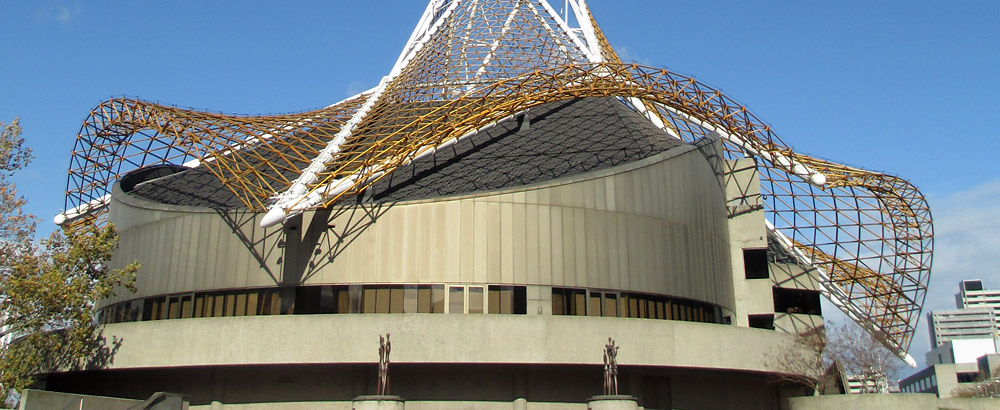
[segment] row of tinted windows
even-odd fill
[[[552,312],[556,315],[598,316],[640,318],[717,323],[725,323],[720,307],[711,304],[685,299],[664,296],[623,292],[593,291],[595,290],[564,288],[552,288]]]
[[[102,308],[98,317],[102,323],[207,317],[301,314],[358,313],[459,313],[524,314],[526,310],[526,287],[518,286],[373,285],[350,285],[346,286],[312,286],[246,289],[177,294],[124,301]]]

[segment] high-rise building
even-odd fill
[[[997,329],[997,333],[1000,334],[1000,290],[985,289],[982,280],[976,279],[974,280],[965,280],[959,283],[960,291],[955,295],[957,308],[986,308],[991,309],[994,313],[994,320]]]
[[[787,350],[795,335],[821,326],[820,297],[825,296],[905,359],[929,278],[932,233],[929,209],[917,189],[898,177],[841,165],[792,151],[746,108],[696,80],[663,70],[622,63],[581,0],[561,2],[562,15],[546,1],[432,0],[390,74],[377,87],[318,111],[270,117],[232,117],[125,99],[112,100],[93,110],[78,138],[71,165],[66,209],[55,220],[63,225],[108,218],[119,230],[122,242],[111,264],[142,261],[136,291],[99,303],[109,339],[120,343],[107,367],[48,375],[49,389],[137,398],[162,389],[190,394],[193,404],[310,402],[348,409],[353,397],[374,392],[379,335],[391,333],[391,392],[408,398],[407,408],[526,409],[531,402],[559,408],[582,408],[588,396],[601,393],[604,345],[616,339],[620,392],[638,396],[645,408],[773,408],[796,388],[772,381],[783,370],[768,359]]]
[[[998,335],[993,308],[968,308],[963,309],[938,310],[928,313],[929,333],[932,346],[936,347],[952,340],[969,339],[994,338]]]

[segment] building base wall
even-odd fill
[[[867,410],[888,410],[895,409],[918,410],[937,410],[941,409],[958,410],[990,410],[1000,408],[1000,399],[990,398],[955,398],[941,399],[931,393],[911,393],[907,394],[871,394],[849,395],[836,395],[809,397],[798,397],[790,399],[790,410],[842,410],[846,409]]]
[[[50,375],[46,389],[71,393],[140,399],[162,390],[180,392],[189,397],[192,406],[209,406],[217,400],[225,408],[298,408],[296,403],[305,403],[313,408],[350,409],[355,398],[375,391],[376,365],[311,365],[233,366],[172,369],[139,369],[79,372]],[[390,368],[391,394],[406,397],[406,410],[439,409],[528,409],[586,408],[587,400],[602,390],[603,368],[597,365],[583,366],[569,365],[395,364]],[[639,405],[646,409],[696,408],[701,409],[774,409],[783,407],[784,396],[803,393],[789,387],[774,384],[767,374],[728,371],[630,366],[619,367],[619,392],[637,397]]]

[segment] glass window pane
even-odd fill
[[[629,313],[628,317],[636,318],[639,317],[638,313],[638,300],[633,296],[629,296],[628,299],[629,309]]]
[[[591,292],[589,300],[588,313],[589,316],[602,316],[602,311],[601,292]]]
[[[618,316],[617,305],[617,296],[613,294],[605,294],[604,305],[604,316],[613,317]]]
[[[280,289],[274,289],[269,292],[270,300],[270,315],[280,315],[282,307],[282,295]]]
[[[204,304],[205,294],[196,294],[195,298],[194,311],[193,317],[204,317]]]
[[[523,286],[513,287],[511,299],[511,313],[516,314],[526,314],[526,287]]]
[[[320,287],[318,313],[334,313],[336,308],[335,301],[334,288],[331,286],[324,286]]]
[[[363,300],[363,289],[361,285],[349,285],[350,303],[350,313],[359,313],[363,312],[362,306]]]
[[[153,298],[148,298],[144,300],[144,306],[142,320],[146,321],[147,320],[151,320],[155,318],[154,313],[154,306],[155,306]],[[106,317],[104,320],[106,321]],[[106,314],[106,308],[105,311]]]
[[[350,313],[350,300],[348,288],[344,287],[338,287],[336,292],[337,304],[337,313]]]
[[[181,297],[181,318],[192,318],[192,311],[193,307],[192,302],[192,295],[186,295]]]
[[[575,310],[574,314],[580,316],[586,316],[586,296],[585,291],[580,290],[578,291],[574,291],[574,306]]]
[[[404,301],[404,293],[403,288],[399,286],[396,286],[389,289],[390,296],[389,305],[389,313],[403,313]]]
[[[432,301],[432,313],[444,313],[445,309],[445,293],[443,285],[436,285],[432,287],[431,295]]]
[[[390,289],[383,287],[376,289],[376,313],[389,313],[390,293]]]
[[[212,307],[213,311],[212,313],[212,317],[220,317],[224,315],[224,296],[221,294],[208,295],[207,298],[211,298],[212,302]]]
[[[244,316],[246,312],[247,298],[247,294],[241,290],[239,293],[235,295],[235,307],[234,311],[233,316]]]
[[[501,314],[501,291],[498,287],[490,286],[488,294],[488,306],[489,304],[488,312],[491,314]]]
[[[459,313],[464,313],[464,287],[449,287],[449,312],[454,314]]]
[[[175,319],[180,318],[180,298],[175,296],[175,297],[169,297],[168,314],[167,318],[171,319]]]
[[[422,286],[418,288],[418,302],[417,300],[418,306],[417,311],[420,313],[432,313],[432,306],[431,287],[427,286]]]
[[[255,290],[250,290],[247,296],[246,316],[255,316],[258,312],[259,292]]]
[[[468,313],[473,314],[480,314],[484,312],[484,287],[469,287],[469,304]]]
[[[564,295],[561,290],[553,289],[552,292],[552,315],[566,315],[566,306],[565,299]]]
[[[408,313],[417,313],[418,311],[417,304],[418,306],[418,293],[417,286],[408,285],[403,287],[403,312]]]
[[[225,307],[224,316],[234,316],[236,311],[236,296],[233,294],[227,294],[224,296],[225,300]]]
[[[362,313],[376,313],[376,289],[372,288],[363,288],[363,296],[362,300],[363,306]]]

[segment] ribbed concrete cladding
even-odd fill
[[[214,290],[311,285],[390,284],[520,285],[589,288],[661,295],[701,301],[731,310],[734,302],[725,203],[719,179],[704,156],[693,146],[681,145],[638,161],[538,183],[481,193],[414,201],[369,203],[310,212],[280,228],[261,229],[258,214],[156,203],[114,190],[111,217],[120,231],[121,246],[112,263],[118,266],[136,259],[142,263],[135,295],[120,294],[113,302],[171,294]],[[528,297],[545,306],[545,294]]]

